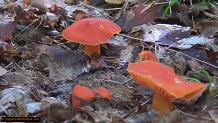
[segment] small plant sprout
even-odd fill
[[[210,85],[209,83],[209,90],[210,94],[212,94],[214,90],[214,86],[215,86],[212,80],[211,76],[208,71],[204,70],[198,70],[195,72],[199,73],[203,73],[207,75]]]

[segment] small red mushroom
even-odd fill
[[[95,95],[93,91],[91,91],[93,90],[84,86],[79,85],[75,85],[73,88],[72,93],[72,101],[73,107],[78,107],[82,105],[81,102],[81,100],[89,100],[95,97]]]
[[[194,98],[198,95],[202,93],[206,88],[206,84],[202,83],[190,82],[186,81],[182,78],[179,76],[175,74],[174,69],[161,63],[148,60],[144,61],[142,61],[135,63],[131,63],[131,61],[128,65],[127,71],[128,71],[135,81],[142,85],[147,86],[148,86],[155,91],[155,92],[152,103],[152,108],[159,111],[162,115],[166,115],[169,111],[173,109],[173,103],[172,103],[175,99],[179,99],[190,100]]]
[[[147,60],[155,61],[158,62],[158,58],[155,56],[156,55],[149,51],[141,51],[139,54],[139,56],[142,61]]]
[[[70,26],[63,30],[62,34],[65,39],[75,42],[80,43],[85,45],[84,51],[85,55],[86,53],[90,58],[91,54],[96,53],[100,54],[100,44],[105,43],[110,40],[110,39],[114,34],[118,34],[121,30],[121,28],[115,23],[114,22],[107,19],[101,18],[84,18],[86,19],[81,19],[76,22]]]
[[[94,89],[94,93],[97,94],[102,95],[100,96],[104,99],[108,99],[108,101],[111,97],[111,94],[109,90],[103,87],[99,87],[101,88]]]

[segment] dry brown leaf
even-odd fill
[[[44,45],[40,45],[40,48],[39,61],[47,66],[47,68],[49,71],[49,77],[55,81],[64,80],[68,79],[69,80],[74,79],[72,78],[76,77],[84,72],[89,72],[89,71],[91,67],[88,60],[85,58],[80,58],[81,54],[76,54],[60,48],[53,46]]]
[[[217,32],[218,34],[218,22],[214,21],[215,22],[201,21],[200,22],[196,24],[196,28],[198,29],[200,33],[210,37],[213,37]]]
[[[146,24],[152,21],[156,10],[155,11],[155,7],[153,3],[149,5],[144,6],[146,5],[140,5],[140,6],[136,8],[131,11],[126,12],[121,15],[121,18],[118,19],[118,25],[120,25],[122,29],[122,31],[127,31],[125,32],[131,31],[132,28],[136,26],[143,25],[141,24]]]
[[[73,115],[73,109],[63,101],[57,100],[56,98],[50,97],[48,97],[41,100],[41,103],[42,101],[41,108],[42,112],[43,111],[42,113],[42,117],[47,117],[45,118],[49,117],[48,122],[52,122],[50,121],[57,122],[62,122],[66,120],[66,119],[70,119]]]
[[[8,39],[12,38],[12,34],[14,31],[17,24],[17,22],[16,21],[12,22],[6,22],[2,21],[4,22],[0,22],[0,40],[3,41],[10,40]]]

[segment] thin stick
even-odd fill
[[[189,114],[182,111],[179,111],[183,114],[194,118],[200,118],[206,120],[214,120],[212,118],[204,117],[200,117],[196,115]]]

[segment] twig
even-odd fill
[[[218,16],[205,11],[203,11],[204,15],[205,15],[213,19],[218,20]]]
[[[199,117],[199,116],[186,113],[180,110],[181,113],[188,116],[195,118],[200,118],[206,120],[214,120],[212,118],[204,117]]]
[[[106,9],[103,9],[107,11],[118,10],[123,9],[121,8],[110,8]]]
[[[17,34],[12,38],[15,38],[23,32],[32,25],[37,21],[40,20],[38,19],[40,18],[36,19],[31,23],[22,30]]]

